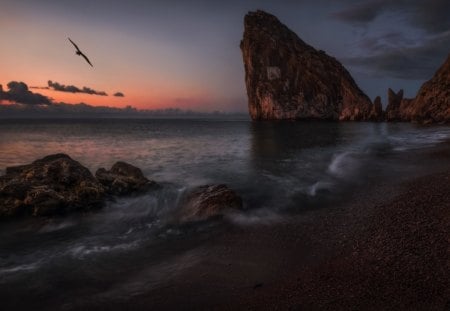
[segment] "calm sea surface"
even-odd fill
[[[192,252],[209,233],[217,229],[208,224],[185,228],[170,225],[168,220],[176,209],[179,196],[190,188],[198,185],[224,183],[228,185],[243,197],[247,211],[229,218],[236,225],[264,222],[307,210],[330,207],[345,198],[347,193],[367,183],[414,172],[417,168],[403,160],[408,153],[425,151],[450,137],[450,127],[420,127],[409,124],[301,122],[259,122],[223,120],[0,120],[0,174],[8,166],[25,164],[52,153],[66,153],[93,171],[101,167],[108,168],[117,161],[126,161],[141,168],[147,177],[163,184],[164,188],[156,193],[112,202],[99,212],[50,220],[26,220],[0,224],[0,296],[6,306],[21,305],[26,297],[29,301],[57,301],[63,308],[77,308],[70,296],[78,296],[78,303],[125,298],[162,284],[167,276],[195,262],[197,256]]]

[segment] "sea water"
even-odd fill
[[[208,222],[186,227],[170,224],[181,196],[194,187],[207,184],[226,184],[243,198],[245,210],[223,220],[238,226],[270,222],[285,217],[316,209],[331,208],[370,181],[385,179],[413,172],[417,167],[399,159],[405,159],[404,155],[419,150],[426,150],[450,138],[450,127],[425,127],[404,123],[265,122],[252,122],[247,120],[169,119],[135,120],[111,119],[89,120],[0,120],[0,173],[8,166],[24,164],[53,153],[66,153],[94,172],[101,167],[109,168],[117,161],[125,161],[141,168],[147,177],[163,185],[159,191],[136,197],[121,198],[107,204],[101,211],[85,214],[76,214],[54,219],[29,219],[0,223],[0,297],[11,304],[23,302],[24,297],[37,301],[41,299],[71,305],[74,295],[81,299],[99,301],[113,297],[129,297],[159,285],[179,271],[196,263],[202,257],[198,247],[212,234],[220,230],[220,224]]]

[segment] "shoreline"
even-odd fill
[[[450,214],[450,142],[442,142],[433,147],[397,153],[391,160],[401,166],[395,179],[390,180],[391,173],[372,176],[369,169],[364,181],[346,199],[318,209],[306,209],[297,213],[283,215],[265,222],[253,221],[251,210],[244,221],[227,216],[223,222],[211,220],[202,226],[191,226],[187,234],[170,240],[170,247],[148,248],[146,253],[126,253],[124,258],[136,254],[141,257],[125,259],[134,263],[120,272],[108,271],[103,282],[85,284],[79,288],[68,281],[65,292],[44,291],[27,293],[28,300],[23,300],[22,284],[17,289],[4,287],[5,308],[46,310],[51,309],[78,310],[206,310],[284,310],[288,309],[315,310],[443,310],[449,306],[450,289],[448,249]],[[55,279],[64,283],[65,275],[60,273]],[[160,258],[153,258],[151,253],[159,251]]]
[[[450,216],[450,169],[448,161],[448,144],[429,153],[428,157],[435,160],[446,160],[442,170],[414,177],[373,187],[370,193],[357,194],[350,201],[340,206],[309,212],[271,224],[250,226],[231,226],[227,232],[211,240],[200,250],[202,259],[170,279],[164,284],[132,298],[110,304],[95,304],[95,308],[118,309],[133,305],[133,309],[147,309],[170,310],[180,308],[198,310],[378,310],[444,310],[450,306],[450,263],[448,255],[448,244]]]

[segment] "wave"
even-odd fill
[[[333,186],[333,183],[331,182],[323,181],[319,181],[310,186],[308,190],[308,194],[311,196],[315,196],[322,191],[327,190],[329,191]]]
[[[70,255],[74,257],[79,259],[83,259],[88,256],[93,255],[104,253],[114,252],[119,251],[124,251],[136,248],[139,244],[139,241],[134,241],[130,243],[124,243],[111,246],[103,245],[91,246],[79,245],[69,250]]]
[[[450,129],[434,128],[431,129],[426,129],[420,132],[415,132],[402,133],[402,135],[391,135],[387,138],[390,143],[393,147],[393,151],[406,151],[416,149],[421,149],[431,147],[435,145],[443,142],[450,139]]]
[[[344,178],[355,173],[358,169],[360,165],[356,158],[356,153],[347,151],[334,155],[334,156],[328,167],[328,172],[335,176],[339,178]]]
[[[40,228],[39,232],[42,233],[46,233],[53,232],[65,229],[76,225],[76,222],[72,221],[61,221],[63,222],[53,223],[49,223]]]
[[[233,223],[239,225],[265,225],[277,223],[282,222],[285,218],[281,214],[274,211],[266,208],[262,208],[257,210],[244,212],[238,212],[227,214],[225,217]]]
[[[8,274],[12,274],[20,272],[26,272],[35,270],[40,267],[40,263],[38,262],[30,264],[24,264],[8,268],[4,268],[0,269],[0,275]]]

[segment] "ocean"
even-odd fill
[[[450,138],[450,128],[438,126],[428,127],[405,123],[253,122],[245,120],[171,119],[134,120],[114,119],[84,120],[0,120],[0,174],[9,166],[29,163],[48,154],[66,153],[90,169],[94,173],[100,167],[110,168],[116,161],[125,161],[141,168],[147,177],[163,185],[162,189],[146,195],[118,199],[97,212],[70,215],[63,218],[45,219],[26,219],[0,223],[0,296],[7,306],[40,306],[44,308],[57,304],[63,309],[73,309],[89,303],[129,298],[164,284],[182,270],[198,261],[211,236],[219,234],[229,226],[255,226],[320,209],[331,209],[342,203],[354,193],[366,189],[372,184],[414,175],[421,171],[439,167],[439,163],[420,163],[420,155]],[[225,219],[184,226],[171,224],[180,196],[193,187],[206,184],[226,184],[243,198],[245,211],[228,215]]]

